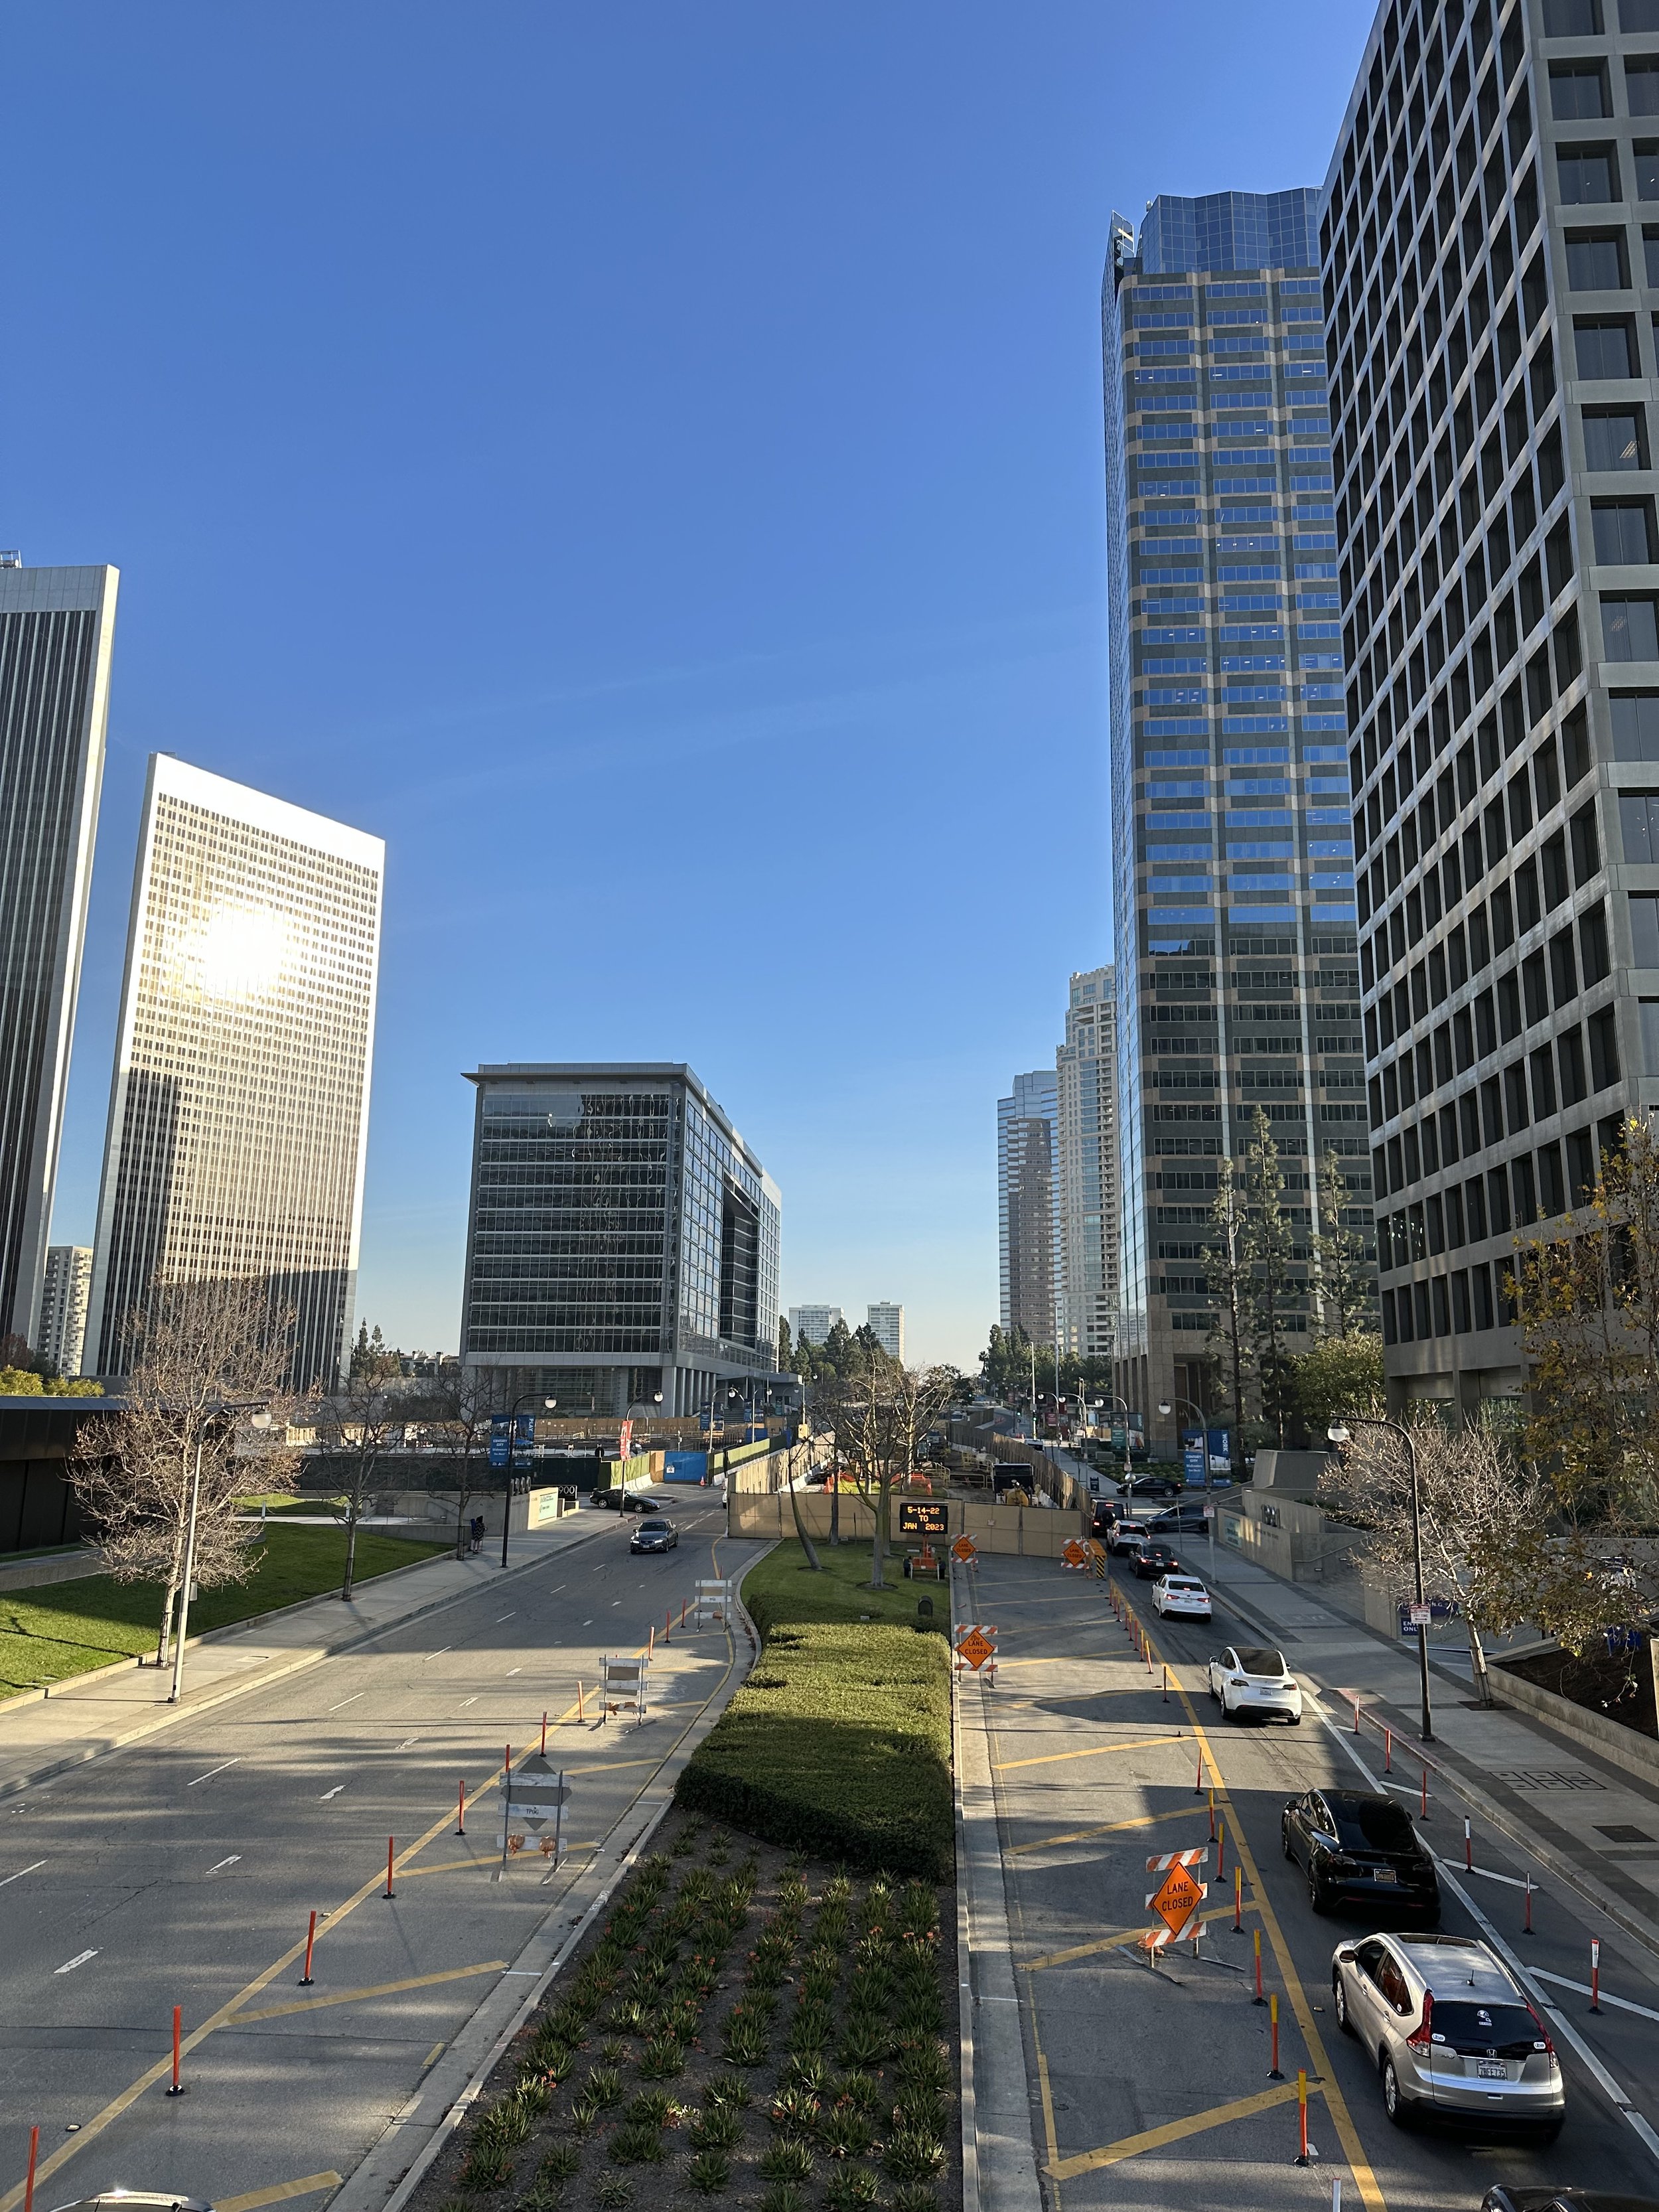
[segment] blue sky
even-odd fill
[[[1016,1070],[1053,1061],[1069,972],[1109,957],[1097,289],[1109,215],[1154,194],[1320,182],[1371,11],[1351,0],[1235,3],[707,5],[167,4],[58,0],[7,25],[9,477],[0,535],[32,564],[113,560],[123,570],[106,776],[55,1237],[90,1241],[144,759],[160,748],[386,836],[389,873],[359,1310],[407,1346],[455,1344],[471,1098],[458,1072],[482,1059],[689,1059],[757,1149],[784,1192],[784,1299],[905,1303],[913,1352],[969,1364],[996,1312],[994,1101]]]

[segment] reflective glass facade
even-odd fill
[[[1057,1078],[1054,1070],[1038,1070],[1016,1075],[1011,1095],[997,1102],[1000,1316],[1003,1328],[1022,1328],[1035,1345],[1051,1346],[1055,1342],[1056,1297],[1055,1262],[1060,1242],[1060,1190],[1055,1151],[1059,1103]]]
[[[528,1065],[481,1068],[469,1079],[477,1085],[474,1171],[462,1339],[464,1359],[503,1370],[503,1393],[541,1390],[572,1408],[623,1413],[636,1400],[680,1413],[702,1410],[714,1378],[771,1372],[775,1366],[780,1225],[779,1193],[691,1071],[674,1065]]]
[[[1170,1446],[1155,1406],[1176,1395],[1206,1403],[1210,1313],[1201,1253],[1221,1155],[1243,1156],[1257,1105],[1267,1112],[1285,1163],[1287,1209],[1298,1232],[1296,1275],[1305,1285],[1320,1158],[1333,1145],[1349,1167],[1350,1226],[1370,1224],[1341,637],[1320,284],[1313,233],[1316,195],[1302,191],[1152,202],[1137,242],[1118,216],[1103,289],[1121,1256],[1118,1389]],[[1304,1288],[1291,1332],[1310,1318]]]

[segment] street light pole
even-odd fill
[[[508,1548],[516,1445],[515,1423],[520,1408],[540,1395],[533,1391],[521,1394],[512,1401],[507,1416],[507,1484],[504,1499],[501,1568],[504,1571],[508,1565]],[[550,1410],[557,1401],[544,1397],[540,1400],[544,1407]]]
[[[1213,1583],[1215,1570],[1215,1508],[1208,1501],[1212,1486],[1210,1469],[1209,1440],[1210,1426],[1208,1415],[1200,1403],[1176,1393],[1172,1401],[1161,1401],[1159,1406],[1160,1413],[1167,1416],[1173,1411],[1173,1405],[1183,1405],[1198,1416],[1200,1426],[1205,1479],[1206,1534],[1210,1576]]]
[[[1424,1572],[1419,1465],[1413,1441],[1407,1426],[1392,1419],[1352,1416],[1352,1425],[1384,1429],[1400,1437],[1405,1448],[1409,1472],[1414,1573],[1415,1608],[1419,1617],[1415,1623],[1418,1643],[1422,1740],[1433,1741],[1428,1651],[1428,1627]],[[1332,1422],[1328,1430],[1328,1439],[1340,1448],[1349,1441],[1351,1430],[1347,1422]]]

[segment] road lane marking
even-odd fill
[[[346,1785],[343,1784],[333,1786],[329,1791],[323,1794],[319,1802],[328,1802],[341,1794]]]
[[[1131,2136],[1099,2148],[1049,2162],[1047,2170],[1054,2180],[1065,2180],[1127,2160],[1231,2122],[1248,2118],[1298,2098],[1297,2084],[1286,2081],[1266,2091]]]
[[[258,2212],[260,2208],[340,2186],[343,2178],[337,2172],[331,2171],[304,2177],[297,2180],[233,2197],[216,2199],[216,2212]]]
[[[1586,1996],[1592,1995],[1590,1985],[1534,1966],[1529,1969],[1534,1979],[1551,1983],[1557,1986]],[[1599,2002],[1653,2021],[1659,2021],[1659,2011],[1617,1996],[1604,1990],[1599,1992]]]
[[[394,1748],[398,1752],[404,1751],[414,1747],[420,1740],[416,1737],[412,1737],[405,1740]]]
[[[1051,2172],[1057,2158],[1058,2149],[1052,2094],[1046,2057],[1038,2045],[1036,2049],[1042,2107],[1043,2114],[1048,2166]]]
[[[1192,1817],[1189,1806],[1182,1805],[1134,1817],[1030,1841],[1008,1849],[1006,1856],[1019,1856],[1145,1826],[1171,1819]]]
[[[88,1962],[99,1954],[95,1948],[82,1952],[54,1971],[57,1975],[67,1974]]]
[[[496,1625],[515,1616],[516,1608],[501,1616],[497,1617]]]
[[[580,1625],[585,1627],[592,1625],[592,1620],[586,1620]]]
[[[558,1594],[568,1588],[568,1584],[562,1584],[551,1587],[544,1594]]]
[[[223,1762],[218,1766],[195,1778],[185,1786],[193,1789],[200,1784],[240,1762],[240,1754]]]
[[[254,2011],[238,2011],[230,2025],[236,2026],[300,2014],[340,2004],[374,1999],[487,1973],[505,1972],[506,1961],[495,1960],[462,1968],[451,1969],[385,1984],[356,1988]]]
[[[356,1701],[366,1693],[359,1692],[326,1709],[330,1714],[335,1712]]]
[[[477,1693],[461,1701],[460,1710],[465,1710],[472,1704],[478,1701]]]
[[[0,1880],[0,1887],[7,1886],[27,1874],[37,1870],[48,1863],[43,1859]]]
[[[240,1863],[242,1854],[232,1854],[205,1871],[211,1875]]]
[[[441,2040],[434,2044],[423,2063],[421,2070],[422,2074],[430,2069],[447,2046]]]
[[[507,1677],[510,1678],[520,1674],[523,1671],[522,1667],[514,1667],[507,1671]]]
[[[426,1655],[428,1660],[442,1655],[454,1647],[447,1646],[439,1647],[434,1650]]]
[[[1148,1739],[1139,1739],[1106,1744],[1075,1751],[1040,1755],[994,1763],[994,1771],[998,1772],[1042,1764],[1056,1763],[1187,1741],[1183,1735],[1173,1735]]]

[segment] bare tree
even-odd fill
[[[467,1546],[466,1508],[473,1497],[490,1486],[487,1481],[474,1482],[475,1474],[489,1475],[488,1456],[495,1395],[500,1387],[500,1377],[492,1369],[462,1366],[444,1372],[422,1401],[418,1415],[423,1429],[441,1442],[456,1484],[456,1557],[464,1558]]]
[[[157,1286],[147,1310],[131,1317],[129,1365],[123,1411],[82,1424],[69,1471],[82,1519],[99,1536],[110,1571],[120,1581],[160,1583],[164,1590],[155,1663],[166,1664],[186,1569],[193,1492],[196,1498],[194,1545],[189,1553],[190,1579],[207,1588],[244,1581],[258,1562],[238,1505],[251,1480],[247,1453],[257,1450],[258,1486],[276,1491],[292,1486],[295,1461],[281,1445],[266,1445],[237,1413],[285,1410],[283,1385],[290,1352],[291,1317],[275,1316],[262,1279]]]
[[[345,1498],[346,1550],[341,1598],[349,1603],[354,1591],[356,1536],[381,1459],[400,1437],[410,1413],[408,1400],[400,1393],[392,1393],[380,1376],[372,1372],[347,1381],[343,1388],[318,1405],[316,1431]]]
[[[893,1483],[915,1469],[916,1441],[933,1425],[948,1402],[956,1377],[950,1369],[907,1370],[880,1350],[865,1350],[865,1364],[819,1382],[813,1394],[813,1415],[830,1431],[836,1462],[849,1472],[874,1517],[872,1587],[883,1588],[884,1557],[890,1536],[890,1511]]]

